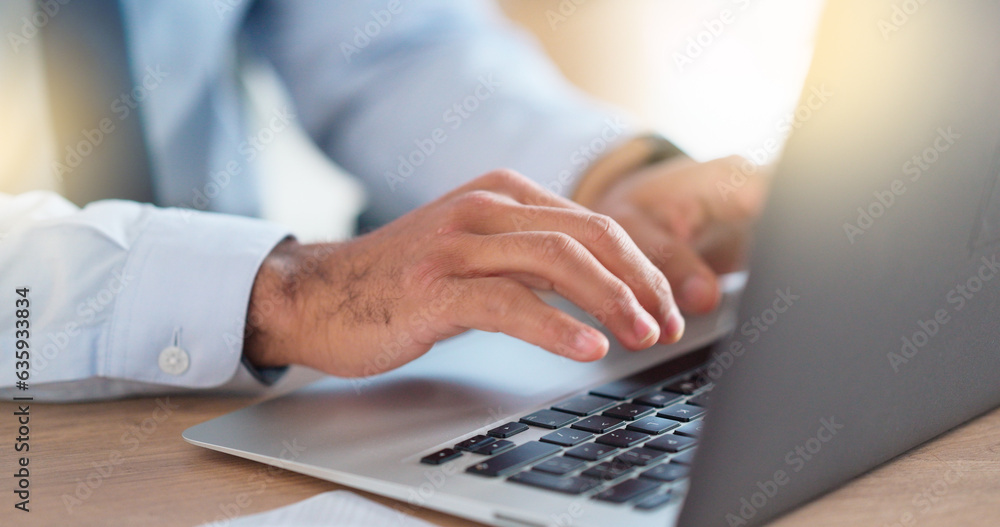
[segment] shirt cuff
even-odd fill
[[[278,243],[290,235],[286,229],[264,221],[234,216],[177,209],[153,209],[146,228],[136,241],[122,272],[120,292],[104,352],[98,354],[97,368],[100,376],[189,388],[207,388],[219,386],[231,379],[241,364],[244,332],[250,295],[257,272],[264,259]]]
[[[254,380],[267,387],[271,386],[281,379],[288,370],[288,366],[261,368],[255,367],[244,353],[241,360],[243,366]]]

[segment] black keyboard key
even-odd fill
[[[531,471],[524,471],[508,478],[509,481],[572,495],[580,494],[599,486],[600,482],[589,478],[575,477],[561,477],[541,472]]]
[[[626,430],[615,430],[597,438],[595,442],[620,448],[628,448],[649,439],[649,435],[638,432]]]
[[[700,438],[704,424],[704,421],[699,421],[691,422],[683,425],[673,432],[676,434],[696,438]]]
[[[705,391],[695,396],[688,399],[688,404],[690,404],[702,407],[708,407],[711,397],[712,391]]]
[[[582,460],[564,456],[557,456],[544,461],[533,467],[533,470],[544,472],[557,475],[564,475],[584,467],[587,464]]]
[[[616,457],[614,461],[618,463],[636,466],[647,466],[658,461],[667,455],[666,452],[640,447],[638,447]]]
[[[586,443],[567,451],[565,455],[588,461],[596,461],[607,457],[617,452],[618,449],[610,446],[593,443]]]
[[[487,431],[487,435],[497,438],[509,438],[530,428],[526,425],[518,422],[510,422]]]
[[[638,375],[629,377],[600,386],[590,391],[590,394],[617,400],[625,400],[633,398],[640,395],[645,392],[651,390],[656,383],[663,379],[650,376],[641,377],[642,372]]]
[[[647,406],[633,404],[631,403],[625,403],[619,405],[604,412],[603,415],[625,420],[634,420],[651,414],[655,412],[655,408]]]
[[[600,480],[603,482],[612,481],[620,478],[630,473],[635,467],[631,465],[613,462],[604,462],[588,469],[580,475]]]
[[[688,395],[694,394],[712,387],[710,380],[705,375],[695,375],[690,377],[677,381],[663,387],[663,390]]]
[[[635,504],[635,508],[639,510],[651,511],[659,508],[667,504],[672,500],[673,496],[670,491],[668,491],[663,493],[653,494],[639,500]]]
[[[694,446],[698,442],[694,439],[689,437],[679,436],[672,434],[667,434],[656,438],[644,444],[644,448],[651,448],[664,451],[670,453],[677,453]]]
[[[693,464],[696,449],[691,449],[675,456],[671,459],[671,463],[676,463],[689,466]]]
[[[617,400],[626,400],[637,396],[650,389],[655,380],[648,382],[638,382],[626,380],[622,380],[613,382],[591,390],[589,394],[611,398]]]
[[[604,433],[617,428],[623,425],[624,421],[620,419],[604,416],[592,416],[581,420],[571,426],[571,428],[594,433]]]
[[[473,453],[490,456],[502,453],[512,449],[516,446],[513,442],[505,440],[498,440],[480,447],[473,451]]]
[[[495,441],[497,439],[480,434],[460,442],[454,446],[455,449],[461,451],[468,451],[470,452]]]
[[[646,417],[627,425],[626,429],[653,435],[658,435],[678,427],[681,423],[673,420],[656,417]]]
[[[676,358],[659,364],[645,370],[616,381],[598,387],[590,391],[591,394],[619,400],[631,399],[647,392],[664,380],[674,377],[701,365],[707,360],[711,351],[711,346],[706,346]]]
[[[581,395],[562,402],[552,407],[552,409],[583,417],[597,413],[614,405],[616,401],[604,397],[600,397],[592,395]]]
[[[637,398],[633,402],[638,404],[660,408],[682,401],[682,396],[676,393],[666,392],[660,392],[652,392]]]
[[[566,447],[574,446],[592,438],[594,434],[584,431],[567,428],[554,431],[540,438],[540,440],[546,442]]]
[[[687,422],[704,415],[705,411],[704,409],[699,407],[681,403],[673,405],[662,410],[657,415],[661,417],[672,419],[679,421]]]
[[[553,410],[541,410],[520,418],[520,421],[526,424],[543,428],[554,429],[560,428],[577,420],[577,418],[569,414]]]
[[[616,503],[625,503],[656,490],[661,486],[658,482],[647,479],[631,479],[622,482],[615,486],[600,492],[593,497],[594,499]]]
[[[452,448],[446,448],[422,458],[421,463],[432,465],[439,465],[458,458],[462,456],[462,453]]]
[[[652,479],[664,482],[672,482],[686,477],[690,471],[689,467],[683,465],[672,463],[664,463],[645,471],[639,475],[642,478]]]
[[[470,473],[490,477],[505,476],[529,464],[561,451],[560,447],[545,443],[532,441],[523,444],[507,452],[495,456],[470,466],[465,470]]]
[[[670,379],[700,366],[707,361],[712,350],[712,346],[708,345],[690,352],[624,378],[598,387],[590,391],[591,395],[598,395],[621,401],[638,397],[666,379]]]

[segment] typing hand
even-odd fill
[[[249,335],[244,346],[248,358],[258,366],[302,364],[339,376],[366,376],[398,367],[426,353],[434,343],[470,329],[506,333],[560,355],[586,362],[604,357],[610,345],[603,334],[541,301],[531,288],[556,291],[604,323],[626,348],[635,350],[678,340],[685,327],[666,278],[641,252],[617,222],[550,193],[524,177],[507,171],[489,173],[369,234],[345,243],[302,245],[292,240],[283,241],[267,258],[255,279],[248,318]]]
[[[686,312],[705,313],[715,309],[721,296],[716,274],[734,271],[741,265],[750,224],[762,207],[768,179],[755,167],[741,157],[733,156],[702,163],[696,162],[686,157],[673,158],[618,178],[607,190],[585,205],[616,220],[631,236],[648,257],[663,271],[675,290],[678,305]]]

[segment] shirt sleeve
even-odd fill
[[[534,41],[505,22],[492,3],[479,0],[411,0],[322,2],[318,0],[260,0],[249,14],[247,24],[248,39],[277,69],[299,110],[304,127],[337,163],[363,180],[370,197],[369,219],[382,224],[491,169],[506,168],[517,170],[559,194],[570,195],[581,173],[595,160],[635,134],[632,126],[619,113],[590,99],[569,84],[551,64]]]
[[[244,328],[252,284],[263,259],[289,232],[270,223],[240,217],[178,209],[166,209],[125,201],[101,201],[79,209],[54,193],[32,192],[15,196],[0,195],[0,340],[15,343],[18,327],[29,330],[30,356],[28,390],[20,393],[15,386],[15,354],[9,351],[0,355],[0,393],[33,395],[36,399],[77,400],[217,387],[252,377],[240,368]],[[17,312],[18,288],[26,288],[29,306]],[[260,384],[252,381],[236,383],[245,388]]]

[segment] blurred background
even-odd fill
[[[776,125],[795,107],[811,58],[814,32],[824,3],[820,0],[497,0],[507,16],[534,33],[570,80],[594,95],[626,109],[652,127],[661,132],[694,157],[705,160],[735,153],[742,154],[772,138],[781,141]]]
[[[770,140],[782,145],[787,136],[783,127],[796,105],[811,58],[814,33],[824,3],[820,0],[495,0],[503,14],[535,37],[568,79],[590,94],[624,109],[649,128],[661,132],[696,159],[705,160],[735,153],[772,163],[780,152],[771,150],[764,159],[762,146]],[[364,202],[362,189],[331,164],[300,132],[282,134],[261,156],[266,218],[285,224],[303,240],[342,239],[350,235]],[[280,86],[264,67],[256,66],[246,70],[248,89],[255,101],[258,116],[269,116],[285,103]]]

